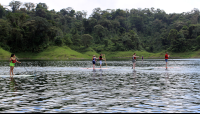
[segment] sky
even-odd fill
[[[142,8],[140,9],[148,8],[152,8],[164,10],[167,14],[174,13],[178,13],[189,12],[193,10],[195,8],[200,9],[200,0],[16,0],[14,1],[19,1],[23,3],[30,2],[37,4],[38,3],[46,3],[47,7],[48,5],[48,10],[50,10],[54,9],[55,11],[59,11],[64,8],[71,7],[76,11],[83,11],[83,10],[87,12],[87,17],[89,17],[92,13],[94,8],[101,8],[101,10],[112,9],[121,9],[125,10],[126,9],[130,10],[134,8],[135,9]],[[9,5],[9,3],[13,0],[0,0],[0,4],[3,5]]]

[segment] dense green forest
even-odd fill
[[[180,14],[172,13],[174,14],[167,14],[163,10],[151,8],[140,9],[128,9],[124,10],[120,9],[113,9],[101,10],[101,8],[97,8],[93,9],[93,13],[87,18],[87,12],[83,11],[77,11],[69,7],[64,8],[57,12],[54,10],[48,10],[48,5],[45,3],[32,4],[31,2],[27,3],[21,3],[23,2],[13,0],[8,5],[10,8],[0,5],[0,46],[5,50],[13,53],[22,52],[28,52],[37,53],[42,51],[51,46],[67,46],[74,50],[81,52],[88,47],[91,48],[97,52],[108,51],[131,51],[129,50],[139,51],[144,50],[150,52],[159,52],[165,50],[173,52],[178,52],[195,51],[200,49],[200,14],[199,10],[195,8],[189,12],[184,12]]]

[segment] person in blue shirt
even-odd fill
[[[92,60],[93,65],[93,69],[95,69],[95,65],[97,61],[96,56],[94,54]]]

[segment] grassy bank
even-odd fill
[[[88,51],[83,53],[79,53],[79,52],[73,50],[66,46],[61,47],[55,46],[51,46],[53,47],[48,47],[45,51],[38,53],[28,53],[26,52],[16,53],[17,57],[21,59],[26,59],[43,60],[65,60],[82,59],[88,59],[92,57],[93,55],[94,54],[99,55],[95,52],[93,52],[93,50]]]
[[[0,49],[0,60],[9,60],[9,59],[11,55],[11,53],[2,49],[1,47]]]
[[[106,58],[110,58],[123,59],[124,57],[124,59],[128,58],[126,59],[131,59],[132,56],[135,52],[137,57],[138,55],[140,59],[141,59],[143,55],[144,59],[163,59],[165,57],[166,51],[164,51],[157,53],[151,53],[144,51],[119,51],[117,52],[101,52],[105,54],[106,54]],[[170,56],[170,58],[178,59],[191,58],[200,58],[200,50],[197,51],[189,52],[180,53],[168,52]]]
[[[101,54],[96,52],[92,49],[90,48],[83,49],[81,53],[73,50],[66,46],[61,47],[55,46],[53,46],[48,48],[44,51],[39,53],[30,53],[26,52],[16,53],[15,54],[18,58],[22,60],[22,59],[27,60],[27,59],[34,60],[86,60],[91,59],[93,55],[97,55],[95,56],[97,57]],[[102,54],[106,54],[106,59],[131,59],[132,56],[135,52],[139,58],[140,60],[143,55],[144,59],[161,58],[161,59],[164,58],[165,52],[166,51],[164,51],[157,53],[151,53],[144,51],[119,51],[115,52],[101,52]],[[200,58],[200,50],[197,51],[180,53],[175,53],[169,52],[171,58]],[[1,48],[0,49],[0,59],[3,60],[9,59],[11,53],[6,51]]]

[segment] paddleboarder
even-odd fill
[[[93,69],[95,69],[95,65],[97,61],[96,56],[94,54],[92,60],[93,65]]]
[[[102,56],[104,55],[100,54],[99,59],[100,65],[100,69],[102,65],[102,60],[104,60]]]
[[[140,57],[135,55],[137,54],[135,53],[134,52],[132,59],[133,65],[132,69],[136,70],[135,69],[136,61],[136,57]]]
[[[11,54],[10,61],[9,59],[10,65],[10,77],[12,73],[12,75],[14,75],[13,71],[14,69],[15,63],[22,63],[18,61],[17,60],[15,54]]]
[[[167,51],[165,55],[166,67],[166,71],[167,69],[167,65],[168,59],[170,56],[170,54],[169,56]]]

